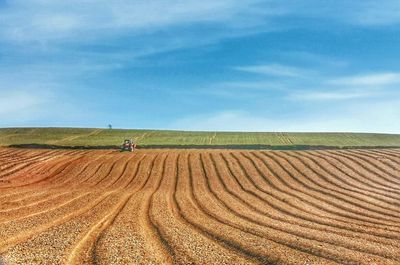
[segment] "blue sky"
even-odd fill
[[[135,128],[254,131],[344,131],[400,133],[400,1],[396,0],[338,0],[334,1],[308,0],[233,0],[119,1],[92,0],[80,1],[20,0],[0,0],[0,127],[35,126],[105,127],[110,123],[119,128]]]

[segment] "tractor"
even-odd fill
[[[136,147],[136,143],[131,139],[125,139],[121,147],[121,152],[126,151],[128,151],[133,152]]]

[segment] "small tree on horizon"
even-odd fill
[[[108,127],[111,131],[112,128],[112,125],[110,124],[109,123]]]

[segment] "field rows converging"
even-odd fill
[[[296,151],[207,150],[138,150],[132,153],[122,153],[112,150],[48,150],[0,148],[0,264],[304,264],[400,264],[400,149]],[[276,135],[285,144],[291,144],[291,139],[284,133]],[[215,141],[215,135],[206,141]],[[89,132],[94,135],[100,132]]]

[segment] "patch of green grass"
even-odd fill
[[[352,133],[290,133],[268,132],[202,132],[180,131],[154,130],[93,129],[79,128],[5,128],[0,130],[0,146],[18,145],[25,144],[38,144],[68,146],[118,146],[125,138],[133,138],[138,142],[139,146],[171,146],[175,145],[200,146],[210,145],[217,146],[242,145],[295,146],[321,146],[344,147],[371,147],[375,146],[400,147],[400,135],[386,134]]]

